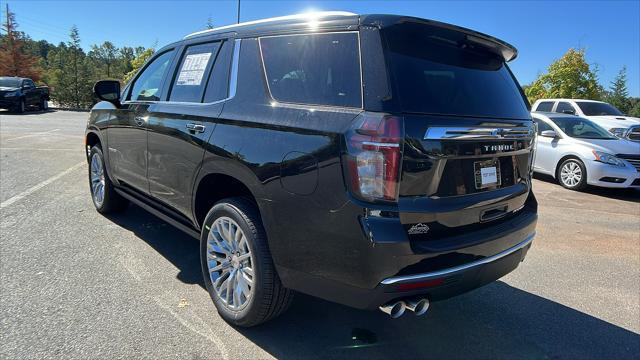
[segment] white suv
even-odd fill
[[[540,99],[535,102],[532,107],[532,111],[543,112],[552,112],[576,115],[590,120],[599,125],[618,137],[627,139],[633,141],[640,142],[640,118],[626,116],[615,107],[605,102],[591,100],[573,99]]]

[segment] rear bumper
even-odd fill
[[[371,237],[385,242],[373,242],[371,247],[350,255],[358,257],[359,263],[358,273],[372,282],[349,283],[336,279],[279,267],[278,271],[285,285],[301,292],[360,309],[376,309],[381,305],[394,300],[417,296],[426,296],[432,301],[443,300],[469,291],[494,281],[514,270],[525,257],[534,238],[537,219],[537,207],[533,196],[526,207],[511,218],[490,226],[436,239],[426,240],[409,240],[406,231],[397,219],[367,219],[363,227]],[[344,274],[345,280],[353,275]]]

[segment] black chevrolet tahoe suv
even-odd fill
[[[122,91],[117,81],[99,81],[93,90],[100,101],[91,112],[85,136],[92,200],[100,213],[122,210],[131,201],[200,240],[201,264],[206,286],[221,316],[232,324],[251,327],[284,313],[296,291],[361,309],[380,309],[395,318],[410,310],[418,316],[426,312],[430,302],[448,298],[491,282],[514,270],[524,258],[536,233],[537,203],[531,189],[531,169],[535,133],[524,94],[505,62],[516,58],[516,48],[500,40],[465,28],[413,17],[332,12],[267,19],[198,32],[159,50]]]

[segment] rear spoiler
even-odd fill
[[[512,61],[517,57],[518,53],[517,49],[512,45],[489,35],[466,28],[437,21],[408,16],[386,15],[363,15],[361,18],[361,25],[369,25],[383,28],[395,25],[399,25],[405,23],[416,23],[445,29],[465,34],[467,41],[481,46],[503,58],[505,62]]]

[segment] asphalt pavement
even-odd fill
[[[0,359],[43,358],[261,359],[266,358],[382,358],[405,359],[439,358],[568,359],[636,358],[640,352],[640,191],[591,189],[583,193],[565,190],[548,178],[537,177],[533,186],[539,202],[538,235],[527,257],[517,270],[499,281],[459,297],[433,304],[427,316],[417,318],[410,314],[393,321],[380,312],[361,311],[298,294],[291,309],[281,317],[254,329],[237,329],[220,319],[202,283],[197,241],[133,205],[123,214],[105,217],[95,211],[90,199],[82,140],[88,113],[53,111],[15,115],[0,111]]]

